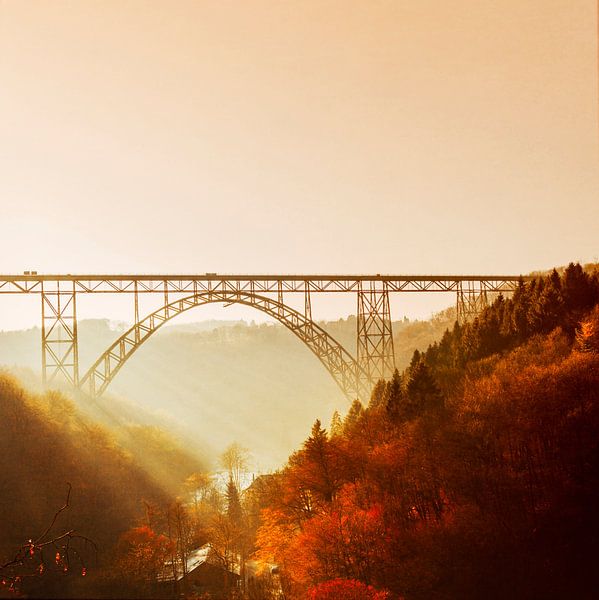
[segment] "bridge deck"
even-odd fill
[[[207,273],[189,275],[167,274],[38,274],[0,275],[0,293],[39,293],[57,290],[59,286],[66,291],[64,283],[73,283],[68,287],[79,293],[190,293],[211,291],[230,292],[242,291],[258,293],[309,292],[323,293],[369,291],[408,292],[453,292],[463,289],[470,289],[490,292],[513,291],[520,280],[530,280],[531,276],[511,275],[385,275],[381,274],[343,275],[294,274],[290,275],[251,275]]]

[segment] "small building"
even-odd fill
[[[285,598],[281,584],[278,565],[271,563],[265,563],[254,560],[248,560],[245,564],[245,586],[248,596],[251,600],[265,598]]]
[[[159,575],[158,580],[165,589],[169,591],[169,595],[193,593],[197,595],[208,594],[216,600],[221,599],[227,599],[231,597],[231,591],[239,588],[241,584],[241,578],[239,574],[225,568],[211,559],[211,544],[206,544],[188,553],[184,569],[181,561],[176,562],[174,570],[172,562],[165,563],[163,572]]]

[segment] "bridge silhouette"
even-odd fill
[[[41,368],[43,385],[47,386],[60,377],[94,397],[101,395],[125,363],[146,340],[166,322],[189,309],[209,303],[238,304],[252,307],[272,317],[292,331],[319,359],[348,398],[367,400],[376,381],[390,377],[395,367],[392,324],[389,298],[391,294],[434,292],[455,294],[458,321],[463,322],[473,317],[488,304],[491,294],[514,292],[520,281],[530,279],[522,276],[444,275],[227,275],[208,273],[201,275],[39,275],[35,272],[26,272],[22,275],[0,275],[0,294],[38,294],[41,300]],[[133,325],[102,353],[90,368],[81,376],[79,372],[79,346],[77,330],[77,297],[83,294],[128,294],[132,299]],[[355,357],[312,319],[312,295],[321,293],[353,294],[356,298],[357,328],[356,332],[357,352]],[[161,295],[161,307],[140,317],[139,298],[144,294]],[[284,299],[299,294],[303,296],[303,311],[292,308]]]

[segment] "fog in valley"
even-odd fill
[[[179,437],[187,450],[197,454],[208,464],[216,466],[219,454],[234,441],[251,451],[253,471],[267,472],[280,467],[305,438],[316,417],[328,425],[335,410],[345,416],[351,404],[319,361],[305,345],[280,324],[209,320],[193,323],[166,325],[149,339],[126,363],[103,396],[93,401],[83,394],[75,398],[78,406],[110,426],[111,421],[152,425],[171,431]],[[40,329],[33,328],[21,331],[0,332],[0,364],[13,371],[34,390],[39,387],[40,351]],[[394,321],[394,340],[398,369],[406,368],[415,349],[423,350],[454,324],[455,310],[450,308],[427,321]],[[81,375],[129,325],[99,319],[90,319],[79,322],[79,350]],[[353,355],[356,350],[356,319],[352,317],[322,323],[325,329]],[[60,389],[71,398],[72,390],[67,386]]]

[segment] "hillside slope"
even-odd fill
[[[499,299],[470,324],[455,327],[423,354],[416,353],[405,372],[377,385],[367,408],[355,405],[343,423],[337,421],[328,433],[317,420],[302,447],[290,457],[286,467],[257,486],[255,503],[262,511],[256,538],[257,557],[265,563],[278,563],[287,598],[324,600],[334,587],[338,597],[363,597],[353,590],[372,584],[384,598],[455,600],[459,598],[522,599],[595,598],[599,583],[596,561],[599,548],[599,277],[590,277],[573,264],[561,276],[556,272],[521,286],[512,300]]]
[[[22,544],[40,539],[40,544],[69,532],[75,532],[68,555],[62,548],[68,537],[26,556],[25,566],[16,563],[15,568],[22,578],[25,593],[44,597],[63,596],[96,597],[99,591],[94,587],[86,588],[81,578],[82,568],[86,567],[94,578],[111,564],[119,538],[126,531],[139,524],[144,516],[144,502],[162,507],[169,504],[189,474],[203,470],[202,463],[185,452],[172,438],[155,428],[140,427],[109,430],[83,415],[67,398],[55,392],[38,395],[27,392],[13,377],[0,372],[0,454],[2,467],[0,477],[0,567],[10,561]],[[57,579],[53,573],[54,563],[62,565],[67,556],[70,562],[64,562],[65,574]],[[11,582],[12,568],[1,569],[0,580]],[[30,564],[43,565],[49,576],[36,568],[30,577]],[[68,499],[68,506],[58,515],[58,510]],[[90,541],[78,539],[78,534]],[[0,598],[5,591],[0,586]]]

